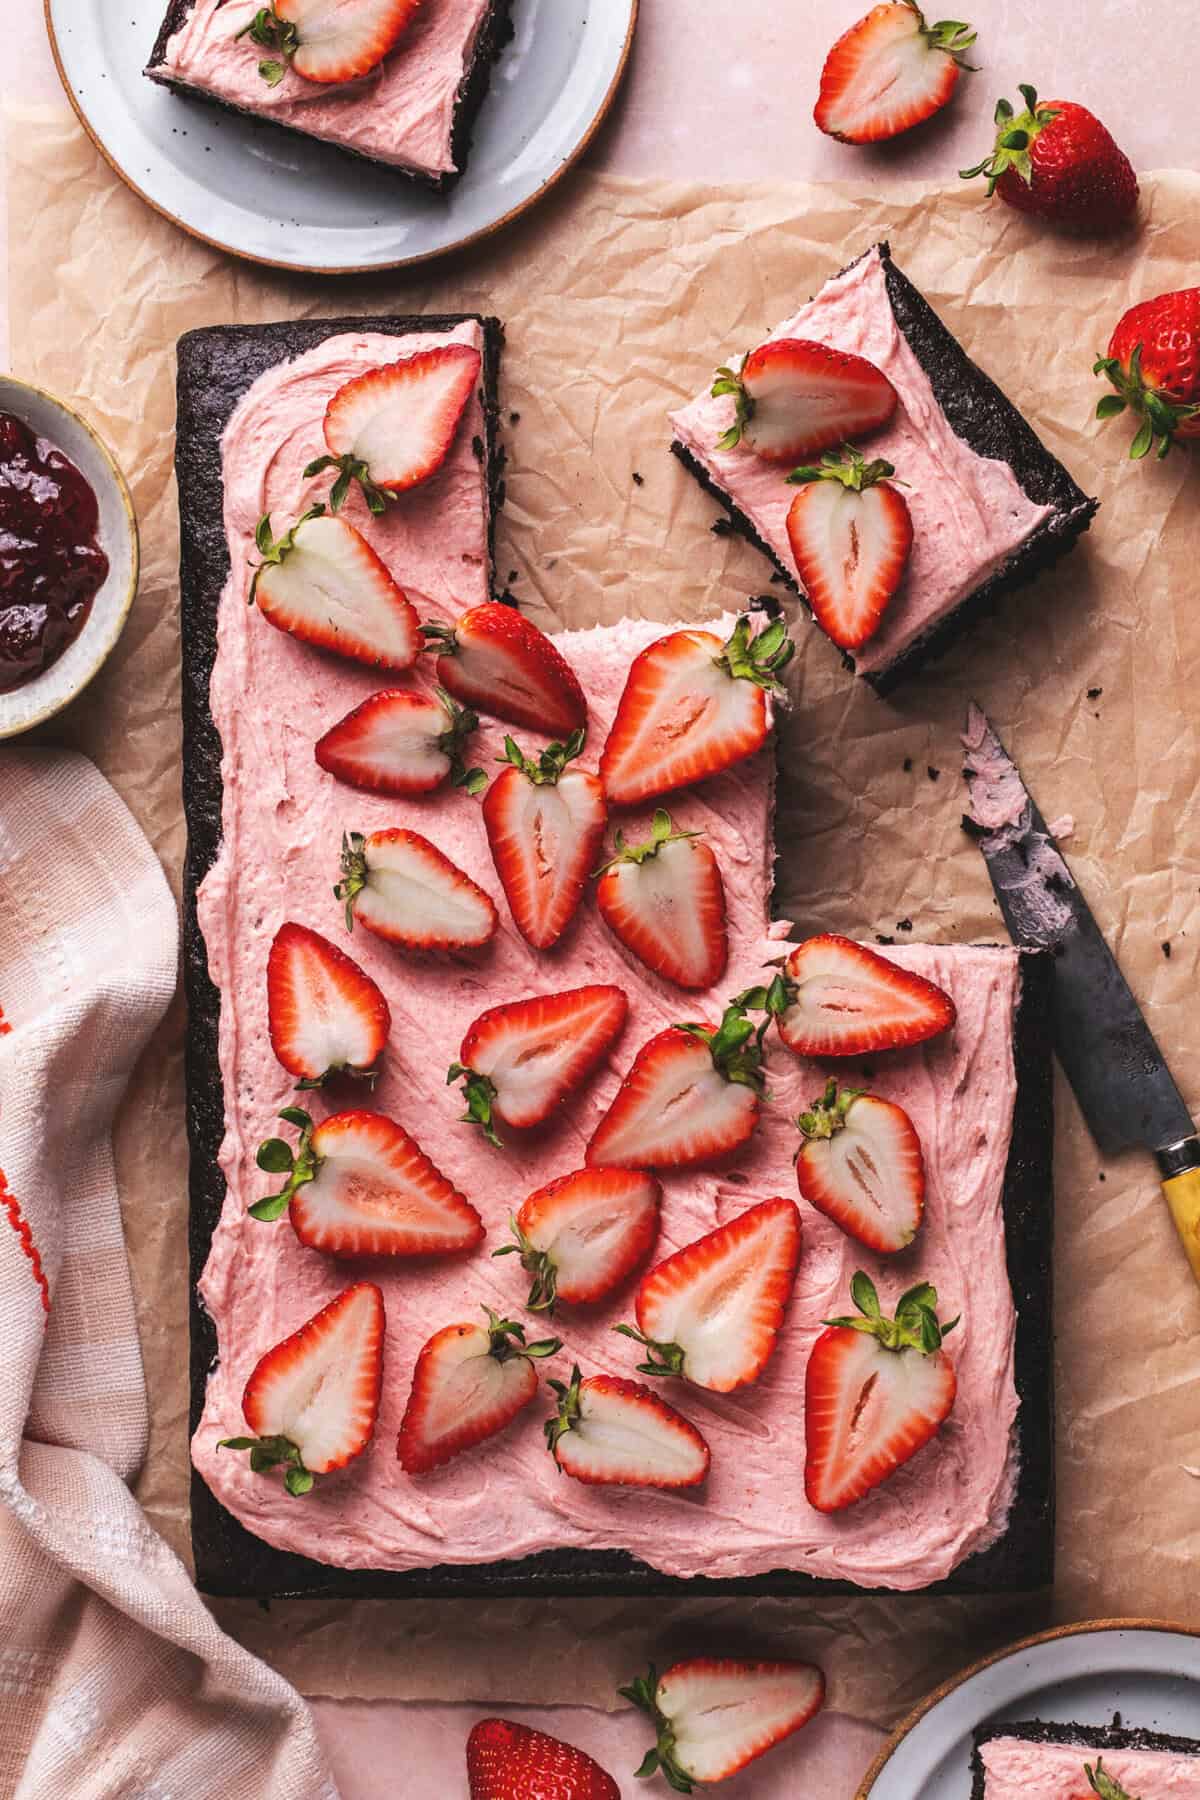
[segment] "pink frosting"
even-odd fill
[[[491,0],[424,0],[393,52],[370,75],[343,85],[312,83],[289,68],[280,84],[272,89],[258,74],[258,63],[271,55],[247,38],[233,41],[258,10],[259,0],[199,0],[166,45],[165,60],[155,72],[204,91],[233,106],[259,113],[310,135],[360,152],[374,159],[435,176],[455,171],[451,145],[456,98]]]
[[[558,948],[538,955],[514,931],[492,866],[478,803],[451,789],[415,802],[360,795],[323,774],[312,757],[312,740],[380,684],[370,672],[323,658],[269,626],[244,602],[254,520],[273,502],[280,522],[305,503],[295,471],[317,446],[323,400],[348,370],[395,351],[394,340],[343,336],[261,378],[240,405],[225,435],[226,526],[234,572],[221,604],[211,709],[223,742],[224,845],[200,893],[200,918],[222,1004],[219,1048],[228,1122],[221,1158],[229,1189],[201,1286],[220,1344],[192,1456],[215,1493],[249,1528],[272,1543],[344,1566],[386,1568],[489,1561],[558,1546],[625,1547],[672,1574],[747,1575],[784,1566],[867,1584],[916,1589],[942,1577],[1001,1529],[1012,1497],[1013,1317],[1000,1204],[1015,1093],[1011,1043],[1020,964],[1013,951],[911,945],[887,953],[947,986],[959,1007],[955,1034],[912,1053],[877,1058],[874,1086],[907,1106],[924,1141],[929,1173],[928,1219],[912,1253],[882,1268],[808,1208],[797,1289],[779,1350],[758,1386],[725,1400],[678,1386],[670,1394],[710,1439],[714,1472],[694,1496],[588,1488],[558,1474],[541,1441],[539,1403],[501,1437],[425,1479],[405,1476],[394,1452],[416,1352],[433,1330],[490,1306],[519,1312],[527,1285],[515,1259],[491,1260],[511,1213],[530,1190],[582,1163],[585,1143],[637,1047],[666,1023],[719,1016],[720,995],[686,997],[650,976],[610,935],[589,899]],[[256,1360],[361,1272],[302,1248],[287,1224],[258,1225],[244,1209],[269,1189],[253,1153],[294,1091],[268,1046],[264,969],[270,939],[288,917],[346,942],[333,889],[341,833],[399,825],[423,830],[498,900],[503,928],[489,951],[455,960],[409,957],[358,929],[348,947],[388,994],[394,1025],[375,1104],[406,1125],[485,1217],[488,1242],[470,1259],[376,1269],[389,1309],[384,1392],[377,1438],[359,1462],[297,1502],[216,1441],[242,1431],[241,1390]],[[916,1278],[930,1277],[964,1323],[949,1341],[961,1384],[955,1413],[935,1444],[869,1499],[836,1519],[816,1514],[803,1498],[803,1373],[821,1318],[845,1307],[850,1274],[865,1260],[889,1301]],[[471,1019],[500,1000],[592,982],[619,982],[630,995],[630,1020],[606,1067],[551,1130],[498,1151],[460,1122],[462,1099],[443,1079]],[[766,753],[671,801],[680,828],[704,830],[724,870],[733,953],[721,996],[754,982],[785,949],[786,925],[769,926],[773,757]],[[468,420],[450,467],[379,521],[356,517],[398,579],[449,611],[482,594],[482,471],[470,452]],[[766,1121],[734,1168],[666,1177],[661,1256],[764,1197],[795,1194],[792,1117],[823,1087],[823,1072],[775,1047]],[[669,627],[628,620],[556,639],[588,693],[592,736],[583,761],[593,767],[634,654]],[[576,1356],[585,1371],[631,1372],[638,1352],[610,1328],[632,1312],[629,1291],[601,1311],[562,1311],[560,1376]],[[474,742],[473,757],[490,766],[505,728],[488,724]],[[358,1091],[312,1097],[317,1114],[362,1101]],[[650,806],[621,820],[639,838],[650,826]]]
[[[1095,1767],[1098,1752],[1083,1746],[1041,1744],[1003,1736],[983,1744],[980,1754],[986,1773],[985,1800],[1096,1800],[1084,1772],[1086,1764]],[[1134,1800],[1200,1800],[1200,1756],[1187,1756],[1158,1751],[1113,1751],[1102,1752],[1104,1771],[1122,1784]]]
[[[875,248],[849,270],[826,283],[818,295],[770,335],[775,338],[802,337],[864,356],[887,374],[899,397],[898,410],[885,428],[860,441],[862,449],[894,464],[912,515],[915,541],[907,570],[876,634],[855,656],[856,668],[866,673],[887,664],[984,581],[1051,512],[1027,499],[1007,463],[978,456],[952,429],[894,317],[879,252]],[[785,525],[796,490],[785,483],[789,469],[765,461],[744,447],[722,453],[714,445],[734,419],[733,398],[712,399],[706,391],[670,417],[675,436],[698,459],[751,522],[786,570],[799,580]]]

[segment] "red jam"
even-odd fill
[[[0,693],[16,688],[47,669],[77,637],[87,619],[94,597],[108,575],[108,559],[98,542],[98,507],[93,489],[73,463],[50,441],[36,437],[24,422],[10,414],[0,412]]]

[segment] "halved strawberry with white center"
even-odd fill
[[[559,1400],[558,1413],[544,1424],[547,1443],[561,1471],[590,1485],[622,1485],[676,1489],[697,1486],[705,1480],[710,1466],[710,1449],[702,1436],[691,1423],[643,1384],[604,1374],[583,1379],[576,1365],[570,1383],[549,1382]]]
[[[556,1337],[527,1345],[522,1325],[500,1318],[486,1306],[487,1326],[464,1322],[443,1328],[427,1341],[419,1354],[397,1444],[397,1457],[408,1474],[423,1474],[441,1466],[465,1450],[499,1433],[533,1400],[539,1387],[535,1361],[554,1355],[562,1346]]]
[[[510,736],[504,740],[508,765],[489,787],[483,803],[483,816],[492,856],[515,922],[525,940],[539,950],[555,945],[576,912],[602,845],[608,818],[604,792],[599,776],[569,766],[583,749],[584,735],[580,730],[565,743],[553,743],[535,760],[525,755]]]
[[[511,1224],[516,1241],[493,1252],[494,1257],[517,1254],[533,1281],[526,1304],[530,1311],[554,1312],[558,1299],[573,1304],[594,1304],[615,1290],[649,1254],[658,1234],[661,1185],[645,1172],[611,1168],[587,1168],[559,1178],[527,1197]]]
[[[719,450],[731,450],[743,443],[763,460],[789,464],[879,428],[890,419],[897,405],[897,395],[887,376],[866,358],[812,340],[784,338],[765,341],[745,357],[739,370],[720,368],[711,391],[714,398],[730,396],[734,399],[734,421],[716,442]]]
[[[243,1414],[254,1436],[221,1440],[221,1447],[250,1451],[250,1469],[259,1473],[283,1467],[287,1492],[297,1497],[310,1491],[315,1477],[342,1468],[366,1450],[374,1431],[379,1407],[386,1322],[382,1292],[375,1284],[363,1281],[345,1290],[287,1339],[266,1352],[250,1375],[243,1396]]]
[[[844,142],[862,144],[893,138],[928,119],[947,104],[957,87],[962,70],[972,68],[964,56],[977,37],[969,25],[954,20],[928,25],[915,0],[897,0],[877,6],[839,37],[824,63],[814,117],[819,129]]]
[[[317,648],[389,671],[409,670],[420,652],[419,620],[415,609],[368,542],[348,522],[327,516],[323,505],[312,508],[277,541],[272,538],[270,515],[263,515],[256,532],[256,544],[262,559],[254,575],[250,595],[265,618],[274,626]]]
[[[277,86],[284,76],[286,60],[306,80],[324,85],[352,81],[370,72],[392,50],[417,11],[419,0],[273,0],[273,4],[260,9],[237,36],[249,35],[254,43],[273,52],[276,59],[259,62],[259,75],[271,86]]]
[[[269,1034],[275,1056],[302,1089],[319,1087],[334,1074],[345,1074],[374,1081],[390,1028],[390,1009],[379,987],[350,957],[314,930],[290,921],[279,928],[269,952],[267,971]]]
[[[462,1041],[459,1060],[448,1070],[447,1083],[463,1080],[468,1109],[464,1121],[480,1126],[488,1140],[499,1145],[495,1124],[526,1130],[543,1123],[595,1069],[624,1025],[629,1004],[623,991],[615,986],[593,985],[504,1004],[485,1011],[469,1027]]]
[[[857,1090],[838,1090],[837,1081],[830,1079],[823,1097],[796,1121],[804,1139],[795,1162],[800,1195],[865,1246],[882,1254],[900,1251],[912,1242],[923,1218],[926,1172],[919,1138],[907,1112],[896,1103]]]
[[[827,452],[820,465],[801,465],[787,479],[801,488],[788,511],[787,528],[790,546],[806,596],[820,625],[839,647],[854,650],[874,635],[905,573],[913,541],[913,527],[906,499],[887,479],[895,473],[893,465],[881,458],[869,463],[849,446],[843,453]]]
[[[514,606],[488,601],[463,613],[453,626],[432,622],[421,627],[428,649],[437,656],[436,671],[439,682],[465,704],[522,727],[564,740],[587,725],[587,701],[577,677],[554,643]]]
[[[348,931],[358,922],[387,941],[415,950],[454,950],[479,947],[492,939],[499,925],[496,907],[486,892],[424,836],[400,827],[368,834],[344,834],[341,861],[342,878],[333,892],[344,904]]]
[[[777,1019],[780,1038],[798,1055],[812,1057],[851,1057],[877,1051],[904,1048],[924,1042],[954,1027],[957,1012],[951,996],[937,985],[860,944],[835,934],[820,934],[795,948],[770,984],[739,995],[739,1004]]]
[[[774,621],[754,637],[749,616],[741,618],[725,645],[714,633],[696,629],[675,632],[651,644],[634,659],[601,759],[600,772],[610,804],[632,806],[722,771],[762,748],[771,725],[766,695],[782,693],[777,677],[795,652],[783,621]]]
[[[657,1731],[657,1742],[636,1773],[646,1779],[659,1770],[674,1791],[691,1794],[695,1783],[717,1783],[729,1778],[806,1725],[824,1705],[826,1681],[820,1668],[799,1662],[771,1662],[700,1658],[677,1663],[660,1678],[652,1665],[647,1676],[618,1691],[649,1715]]]
[[[851,1505],[896,1472],[934,1437],[953,1407],[956,1394],[955,1370],[941,1343],[959,1321],[942,1326],[937,1317],[937,1293],[929,1284],[919,1284],[901,1297],[893,1320],[883,1316],[873,1283],[860,1270],[853,1279],[850,1293],[861,1316],[831,1320],[813,1347],[807,1369],[805,1415],[806,1442],[805,1489],[811,1506],[828,1514]]]
[[[789,1199],[775,1198],[760,1203],[676,1253],[650,1271],[639,1286],[635,1306],[639,1330],[623,1324],[613,1329],[645,1345],[652,1354],[639,1372],[662,1377],[681,1376],[699,1386],[724,1393],[757,1380],[773,1352],[794,1285],[801,1244],[801,1223],[798,1208]]]
[[[330,509],[336,513],[348,495],[351,483],[357,480],[370,511],[381,514],[391,498],[426,481],[443,465],[455,440],[465,408],[480,377],[481,355],[473,346],[453,341],[358,375],[338,389],[327,405],[323,429],[329,453],[312,461],[304,471],[306,480],[331,467],[339,471],[330,494]]]
[[[267,1139],[258,1149],[257,1164],[264,1171],[288,1176],[282,1192],[253,1204],[248,1210],[257,1221],[273,1222],[286,1211],[298,1239],[307,1246],[335,1257],[391,1256],[404,1257],[456,1254],[475,1247],[486,1233],[478,1213],[434,1165],[402,1127],[380,1114],[357,1110],[335,1114],[315,1126],[310,1116],[300,1108],[287,1108],[279,1116],[300,1131],[295,1152],[283,1139]]]
[[[758,1124],[765,1081],[761,1049],[752,1025],[737,1004],[728,1008],[719,1027],[690,1023],[673,1026],[651,1038],[638,1053],[617,1094],[587,1146],[587,1165],[633,1168],[672,1168],[693,1166],[724,1156],[747,1142]]]
[[[488,783],[483,769],[467,767],[462,753],[467,739],[478,727],[478,716],[461,708],[439,688],[432,696],[404,690],[384,690],[369,697],[325,733],[314,747],[318,765],[341,781],[368,792],[415,796],[433,791],[449,778],[456,785],[475,795]]]
[[[636,845],[627,844],[621,831],[616,834],[616,857],[602,870],[596,894],[599,909],[613,933],[653,972],[687,990],[708,989],[724,974],[728,952],[724,888],[717,859],[698,833],[675,831],[669,812],[655,812],[650,840]]]

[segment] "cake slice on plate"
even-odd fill
[[[973,1777],[971,1800],[1096,1800],[1200,1800],[1200,1740],[1176,1737],[1140,1729],[1035,1722],[1007,1723],[977,1731],[972,1761]]]
[[[995,383],[976,366],[880,243],[829,282],[764,342],[720,369],[714,387],[671,415],[673,452],[726,508],[735,528],[766,553],[789,588],[805,598],[862,675],[882,694],[950,646],[967,625],[1008,591],[1047,567],[1074,544],[1097,509]],[[852,556],[859,615],[872,620],[869,633],[839,631],[818,596],[835,561],[840,576]],[[862,454],[859,467],[843,451],[846,443]]]
[[[465,170],[476,119],[488,91],[493,63],[511,30],[511,0],[354,0],[281,0],[263,7],[258,0],[171,0],[145,74],[162,85],[336,146],[444,193]]]

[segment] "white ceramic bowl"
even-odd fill
[[[86,687],[115,647],[131,608],[138,584],[139,550],[137,523],[127,484],[111,453],[85,420],[64,402],[44,391],[7,375],[0,375],[0,411],[17,415],[37,434],[53,442],[76,466],[95,492],[99,509],[99,543],[109,559],[109,574],[94,598],[89,617],[76,639],[48,669],[15,689],[0,693],[0,739],[13,737],[61,711]]]

